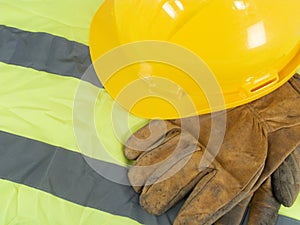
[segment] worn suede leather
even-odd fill
[[[300,187],[300,146],[298,146],[284,161],[268,179],[254,192],[254,196],[249,205],[250,211],[247,223],[249,225],[275,225],[277,218],[279,209],[281,204],[288,207],[294,203],[299,193]],[[246,198],[216,222],[215,225],[240,225],[245,214],[250,198]]]
[[[300,146],[298,146],[291,155],[289,155],[276,171],[272,174],[272,185],[274,194],[277,200],[282,204],[287,207],[290,207],[295,201],[297,197],[300,190]]]
[[[255,191],[254,195],[251,201],[250,213],[249,214],[248,225],[267,225],[276,224],[277,217],[278,215],[278,211],[280,207],[280,204],[276,199],[272,191],[271,183],[271,179],[269,178],[257,189],[259,190]]]
[[[243,220],[245,214],[250,201],[252,197],[252,195],[244,199],[239,203],[231,210],[214,223],[216,225],[240,225]]]
[[[284,160],[300,143],[300,80],[298,74],[288,82],[270,94],[248,104],[214,115],[214,126],[221,129],[225,126],[221,115],[226,112],[226,132],[222,144],[216,156],[214,146],[207,148],[208,141],[212,138],[216,140],[224,137],[216,131],[211,134],[211,115],[205,115],[173,121],[152,121],[134,135],[128,139],[125,149],[125,155],[130,159],[136,159],[135,164],[130,169],[128,175],[130,181],[137,191],[141,192],[140,203],[149,213],[160,214],[164,212],[185,196],[189,194],[174,222],[175,225],[182,224],[194,225],[205,224],[212,224],[244,200],[249,200],[251,196],[281,164]],[[199,167],[201,160],[212,157],[213,159],[204,167]],[[196,123],[200,123],[200,132],[194,129]],[[185,124],[184,128],[180,124]]]
[[[275,197],[272,191],[271,182],[271,178],[269,177],[255,192],[249,205],[248,205],[246,201],[252,198],[247,198],[242,201],[235,206],[232,210],[227,213],[216,222],[215,225],[240,225],[246,212],[247,206],[249,206],[250,210],[247,223],[249,225],[272,225],[276,224],[278,213],[280,206],[280,204]]]

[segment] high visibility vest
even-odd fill
[[[161,225],[171,225],[182,203],[178,204],[166,213],[158,217],[147,213],[138,205],[138,196],[126,182],[127,167],[129,163],[122,154],[122,144],[129,136],[128,128],[133,132],[145,124],[146,120],[132,116],[116,105],[104,89],[93,81],[83,76],[93,73],[88,48],[88,40],[89,26],[93,15],[101,4],[103,0],[87,0],[83,1],[71,0],[48,0],[38,1],[0,0],[0,148],[0,225],[14,224],[27,225],[67,225],[71,224],[84,225],[104,224],[115,225],[123,224],[132,225],[142,224]],[[300,197],[291,209],[282,208],[277,224],[300,224]]]

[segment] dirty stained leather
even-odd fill
[[[143,208],[150,213],[158,215],[166,211],[184,197],[188,196],[174,221],[174,225],[183,224],[210,224],[222,222],[222,216],[226,217],[230,213],[240,215],[249,202],[254,201],[257,190],[271,190],[271,183],[284,181],[276,178],[276,170],[297,147],[300,143],[300,76],[296,75],[281,87],[266,96],[247,104],[221,112],[170,121],[153,120],[147,125],[139,130],[128,139],[124,152],[127,158],[135,161],[134,165],[129,169],[128,178],[136,192],[140,192],[140,203]],[[213,145],[208,144],[211,138],[223,142],[216,152]],[[293,197],[282,196],[277,200],[281,203],[293,201]],[[212,120],[215,131],[225,129],[225,133],[219,132],[212,132]],[[276,190],[279,197],[280,190]],[[298,192],[296,187],[294,192]]]

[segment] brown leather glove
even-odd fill
[[[226,131],[222,144],[216,155],[214,147],[208,144],[211,137],[216,140],[223,138],[222,134],[216,132],[210,137],[211,125],[211,115],[206,115],[174,121],[152,121],[128,140],[125,150],[125,155],[130,159],[137,159],[134,165],[129,171],[129,179],[136,191],[141,191],[140,203],[149,213],[160,214],[166,211],[187,194],[189,195],[173,224],[212,224],[243,200],[250,197],[284,160],[300,143],[300,91],[299,76],[297,75],[277,90],[251,103],[226,111]],[[214,124],[215,130],[222,130],[225,124],[220,112],[214,118]],[[195,130],[200,121],[200,131],[199,136]],[[201,163],[205,159],[209,164]],[[185,124],[184,129],[179,124]],[[213,161],[209,160],[212,155]]]
[[[285,160],[280,166],[272,175],[272,184],[273,192],[277,200],[283,205],[288,207],[292,206],[295,201],[300,190],[300,146],[298,146]]]
[[[295,201],[299,193],[300,187],[300,146],[298,146],[284,161],[279,167],[255,192],[250,204],[250,211],[247,223],[249,225],[258,225],[256,224],[272,225],[276,224],[279,209],[281,204],[289,208]],[[245,199],[236,206],[228,213],[218,220],[214,225],[240,225],[243,219],[251,197]]]

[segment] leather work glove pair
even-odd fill
[[[158,215],[162,214],[184,197],[188,196],[175,219],[174,224],[222,224],[239,224],[246,208],[251,198],[250,218],[248,224],[257,224],[261,221],[272,219],[267,215],[276,215],[280,204],[291,204],[299,191],[299,152],[297,148],[300,144],[300,76],[296,75],[285,84],[273,92],[259,99],[247,104],[221,112],[193,117],[172,121],[164,121],[154,120],[139,130],[128,139],[124,152],[127,158],[135,161],[128,174],[129,180],[135,190],[140,193],[140,204],[147,212]],[[272,205],[274,209],[269,209],[267,205]],[[217,143],[221,143],[220,147]]]

